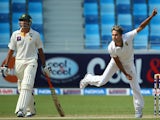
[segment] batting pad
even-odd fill
[[[32,96],[32,91],[28,90],[25,89],[25,90],[22,89],[19,96],[17,104],[15,113],[19,112],[18,111],[22,110],[25,115],[26,113],[27,106],[28,106]]]
[[[20,93],[21,89],[21,80],[19,80],[17,81],[18,93]]]
[[[21,83],[21,87],[20,85],[21,88],[20,93],[17,104],[15,113],[16,113],[20,110],[22,110],[25,115],[27,111],[27,109],[30,103],[34,101],[33,98],[32,93],[34,82],[34,74],[25,74],[24,78]],[[31,106],[33,106],[32,104]]]
[[[32,95],[27,108],[27,111],[32,112],[30,113],[35,114],[36,113],[35,108],[34,101],[35,103],[34,99],[34,95],[32,93]]]

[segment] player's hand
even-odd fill
[[[128,80],[132,80],[132,76],[130,74],[126,74],[126,77]]]
[[[43,66],[42,71],[45,76],[47,74],[49,77],[51,72],[51,67],[49,66]]]
[[[155,8],[152,13],[152,14],[154,17],[157,13],[157,9]]]
[[[1,72],[3,77],[9,76],[7,75],[10,73],[10,69],[9,71],[8,66],[3,66],[5,67],[1,67]]]

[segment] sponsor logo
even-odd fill
[[[80,89],[63,89],[63,94],[69,94],[80,95],[81,91]]]
[[[129,95],[129,90],[124,88],[125,89],[119,88],[121,89],[115,88],[113,89],[107,89],[107,94],[110,95]]]
[[[17,39],[17,41],[21,41],[21,36],[18,36]]]
[[[152,89],[148,88],[144,88],[146,89],[141,89],[141,94],[147,96],[151,96],[153,93]],[[133,90],[131,90],[131,95],[133,95]]]
[[[46,88],[42,88],[44,89],[38,89],[37,92],[38,95],[50,95],[51,93],[50,89]],[[56,94],[61,94],[60,89],[55,89]]]
[[[73,60],[69,58],[63,57],[53,57],[55,58],[48,59],[46,62],[47,65],[51,67],[51,72],[50,77],[53,82],[65,82],[72,81],[78,78],[80,76],[76,76],[77,72],[78,74],[79,67],[77,63]]]
[[[16,91],[16,89],[12,88],[0,88],[0,95],[13,95],[17,94]]]
[[[106,89],[104,88],[88,88],[84,89],[84,95],[106,95]]]

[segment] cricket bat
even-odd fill
[[[57,110],[60,116],[63,117],[65,116],[64,112],[61,106],[57,96],[54,88],[48,75],[46,73],[45,75],[51,92],[51,95]]]

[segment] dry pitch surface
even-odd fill
[[[31,120],[29,119],[34,120],[136,120],[133,115],[118,115],[112,116],[114,115],[111,115],[107,116],[74,116],[58,117],[59,116],[53,117],[49,117],[51,116],[46,117],[42,117],[36,116],[28,118],[24,118],[10,117],[0,117],[0,120],[21,120],[19,119],[24,120]],[[146,115],[144,116],[143,116],[142,120],[159,120],[160,118],[160,116],[156,116],[156,117],[152,115]]]

